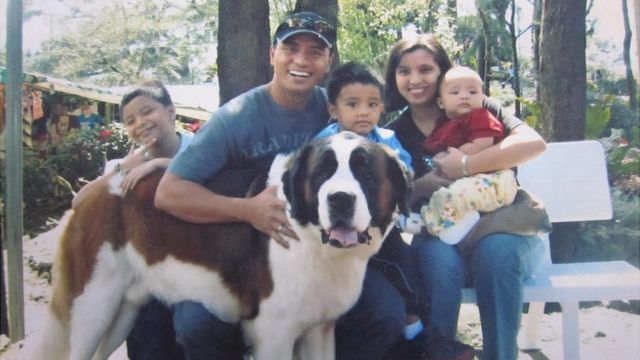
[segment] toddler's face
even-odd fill
[[[464,115],[474,110],[482,107],[484,96],[482,92],[482,83],[473,77],[463,77],[445,78],[440,88],[439,104],[444,110],[449,119],[453,119]]]
[[[381,92],[377,86],[368,84],[361,84],[355,83],[347,85],[341,89],[337,97],[335,104],[329,104],[329,111],[332,117],[338,121],[341,131],[352,131],[363,136],[367,136],[378,123],[383,112],[383,105]]]

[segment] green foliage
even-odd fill
[[[418,32],[430,32],[435,34],[446,49],[453,55],[457,54],[461,48],[455,40],[454,19],[444,11],[446,5],[441,1],[435,1],[427,2],[415,0],[340,0],[340,6],[338,36],[338,48],[342,61],[356,61],[368,64],[380,70],[384,67],[390,47],[401,37],[403,32],[411,28]]]
[[[614,188],[611,193],[614,212],[614,220],[584,223],[580,228],[578,251],[575,261],[625,260],[637,267],[640,266],[640,229],[637,224],[640,217],[640,197],[628,194]]]
[[[605,130],[610,120],[611,114],[611,105],[613,101],[613,96],[607,95],[602,99],[588,105],[586,113],[585,139],[596,139],[602,137]]]
[[[640,131],[637,125],[631,132],[631,141],[629,144],[622,146],[613,146],[609,152],[608,159],[610,176],[614,179],[620,179],[632,177],[640,177],[640,144],[639,135]]]
[[[114,123],[105,128],[94,130],[72,130],[60,145],[36,149],[23,146],[23,199],[25,218],[25,229],[27,233],[34,233],[52,214],[59,214],[69,207],[73,192],[77,191],[89,180],[96,178],[102,173],[105,159],[124,157],[128,151],[128,145],[124,126],[118,123]],[[0,186],[4,189],[4,177],[1,177]],[[4,172],[4,160],[2,166]]]
[[[534,100],[531,100],[520,97],[517,98],[524,107],[523,112],[524,121],[530,126],[535,129],[540,129],[541,123],[540,121],[541,117],[541,104]]]
[[[356,61],[365,63],[379,69],[383,68],[390,47],[400,36],[401,29],[406,24],[406,14],[404,14],[403,7],[398,6],[399,1],[389,0],[345,0],[340,2],[340,8],[338,34],[338,48],[342,61]]]
[[[201,0],[193,0],[180,6],[164,1],[156,0],[140,2],[127,2],[111,1],[104,4],[97,12],[95,8],[82,14],[83,18],[72,31],[66,33],[62,36],[45,42],[41,51],[26,60],[25,69],[71,80],[85,80],[90,79],[95,83],[105,85],[128,85],[141,78],[152,76],[167,83],[189,83],[200,82],[206,78],[206,66],[216,60],[207,54],[213,53],[217,14],[217,3]]]
[[[639,123],[640,125],[640,120],[638,112],[630,108],[628,101],[622,97],[615,97],[613,102],[611,105],[611,117],[608,128],[615,128],[622,129],[633,138],[632,132],[635,127],[636,129]]]

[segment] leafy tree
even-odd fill
[[[73,30],[60,37],[45,42],[41,51],[32,58],[27,60],[26,69],[72,80],[90,80],[96,83],[106,85],[126,85],[144,77],[155,77],[166,82],[177,83],[201,82],[206,75],[203,64],[207,63],[206,55],[212,52],[210,47],[214,42],[217,14],[211,2],[203,0],[194,0],[181,7],[159,0],[140,2],[129,2],[125,0],[113,0],[92,13],[85,10],[78,10],[72,14],[79,24]]]
[[[400,1],[388,0],[345,0],[340,2],[341,6],[340,17],[340,25],[338,29],[338,47],[343,61],[354,61],[363,62],[380,69],[384,66],[388,49],[398,39],[400,31],[406,22],[405,14],[400,10]]]
[[[392,0],[341,0],[338,34],[338,45],[342,58],[346,61],[360,61],[380,70],[384,67],[390,47],[402,37],[402,33],[414,31],[420,33],[430,32],[436,34],[443,45],[455,59],[460,53],[462,48],[455,39],[455,12],[451,8],[456,1],[444,1]]]

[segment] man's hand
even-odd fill
[[[278,199],[276,193],[277,189],[276,186],[270,186],[259,194],[252,198],[252,204],[245,220],[260,231],[270,235],[276,242],[285,248],[289,249],[289,242],[285,240],[284,236],[297,240],[297,236],[290,226],[285,213],[286,202]]]

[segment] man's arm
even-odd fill
[[[167,172],[162,178],[157,189],[155,199],[155,206],[183,220],[195,223],[214,223],[243,221],[249,223],[262,232],[272,234],[277,230],[280,225],[287,226],[287,220],[284,212],[285,202],[277,198],[275,186],[269,187],[254,197],[248,198],[237,198],[224,196],[213,192],[198,183],[186,180],[174,174]]]

